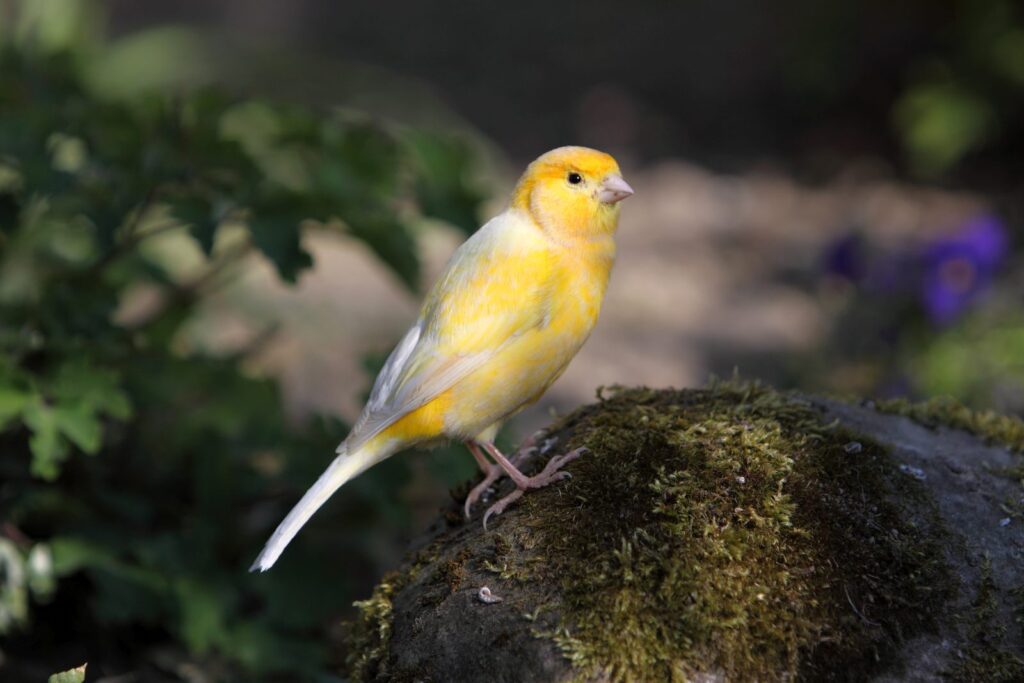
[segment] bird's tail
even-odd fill
[[[278,526],[251,567],[249,571],[265,571],[271,568],[289,543],[312,516],[342,485],[370,467],[389,456],[394,450],[375,446],[371,442],[350,453],[345,442],[338,449],[338,455],[335,459]]]

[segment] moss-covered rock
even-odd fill
[[[991,443],[998,443],[1016,452],[1024,452],[1024,421],[1017,417],[1002,415],[991,410],[977,411],[950,397],[938,397],[927,401],[915,402],[900,398],[873,402],[878,411],[903,415],[929,427],[949,427],[963,430],[975,435]]]
[[[591,452],[568,466],[574,478],[528,495],[484,531],[478,518],[463,524],[454,504],[400,571],[388,577],[365,604],[350,641],[350,675],[357,680],[637,680],[863,680],[870,677],[975,678],[1023,674],[1021,632],[1009,592],[1024,583],[1018,548],[988,548],[1009,537],[988,501],[1016,484],[990,470],[1020,464],[1007,449],[987,447],[966,434],[928,430],[902,417],[855,406],[780,394],[762,386],[724,383],[702,391],[616,391],[554,425],[542,457],[583,445]],[[482,602],[478,593],[485,584],[502,602]],[[965,443],[977,464],[958,462]],[[936,486],[962,497],[946,500]]]

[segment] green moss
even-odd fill
[[[528,585],[535,602],[521,605],[535,635],[553,640],[584,679],[594,676],[621,681],[689,680],[698,672],[716,673],[728,680],[824,679],[836,676],[859,679],[884,666],[900,641],[936,626],[929,620],[955,592],[942,549],[947,540],[933,503],[915,479],[902,475],[884,448],[825,420],[813,405],[756,385],[721,383],[704,390],[658,391],[643,389],[612,392],[553,426],[558,452],[584,445],[592,451],[569,466],[574,478],[528,495],[466,553],[440,559],[430,548],[414,558],[405,574],[388,576],[361,608],[350,640],[349,674],[353,680],[387,679],[392,598],[428,564],[434,569],[419,599],[440,601],[463,585],[467,565],[495,573],[504,580]]]
[[[825,425],[814,407],[757,385],[721,384],[706,390],[669,391],[625,390],[569,417],[560,426],[573,434],[559,449],[587,446],[592,453],[572,464],[573,479],[554,489],[524,497],[525,521],[513,542],[534,549],[514,556],[517,566],[505,566],[505,573],[558,587],[550,599],[561,616],[559,625],[547,631],[584,677],[597,673],[615,680],[684,680],[699,670],[719,672],[729,680],[773,680],[787,673],[812,679],[828,670],[869,671],[890,653],[898,639],[932,626],[927,615],[952,594],[934,509],[916,482],[899,474],[884,449],[835,426]],[[543,555],[544,563],[529,562],[531,555]]]
[[[980,437],[991,443],[997,443],[1005,446],[1016,452],[1024,452],[1024,421],[1016,417],[1002,415],[993,411],[977,411],[969,408],[951,397],[941,397],[922,402],[912,402],[906,399],[893,399],[874,402],[876,409],[882,412],[903,415],[929,427],[946,426],[961,429]]]
[[[422,568],[436,559],[436,547],[431,545],[414,554],[409,561],[409,566],[401,572],[390,572],[383,577],[367,600],[354,602],[359,614],[354,620],[345,624],[346,632],[344,640],[347,647],[344,670],[344,674],[352,680],[357,681],[388,679],[388,653],[392,631],[393,597],[418,576]]]
[[[947,678],[957,681],[984,683],[1012,683],[1024,680],[1024,661],[1005,648],[1006,630],[997,620],[999,591],[992,576],[990,559],[986,556],[981,568],[981,581],[973,605],[973,611],[968,628],[969,647],[962,653],[959,661],[944,673]]]
[[[1001,445],[1016,453],[1024,453],[1024,421],[1017,417],[1002,415],[993,411],[975,411],[950,397],[941,397],[922,402],[912,402],[906,399],[894,399],[875,402],[875,407],[878,411],[902,415],[929,427],[945,426],[964,430],[983,439],[988,443]],[[1020,464],[1009,467],[992,469],[993,473],[1024,483],[1024,460]]]
[[[375,588],[370,598],[364,601],[359,601],[353,604],[359,611],[359,616],[351,624],[347,639],[349,653],[346,659],[346,668],[348,676],[355,680],[370,680],[374,678],[382,662],[386,661],[387,649],[390,641],[392,621],[392,598],[407,582],[407,577],[395,571],[386,575]]]

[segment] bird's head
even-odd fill
[[[558,148],[546,153],[531,163],[519,181],[513,194],[512,206],[528,212],[541,227],[562,237],[610,235],[617,227],[620,201],[633,194],[633,190],[622,177],[617,162],[608,154],[588,148],[571,146]]]

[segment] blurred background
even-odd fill
[[[972,406],[1024,413],[1024,326],[1021,236],[1024,206],[1024,8],[1010,0],[758,3],[752,0],[562,4],[525,0],[502,12],[479,4],[303,0],[0,0],[0,624],[0,680],[32,680],[89,661],[89,681],[340,680],[345,658],[343,619],[474,472],[473,460],[458,447],[394,458],[350,484],[318,515],[267,576],[245,573],[268,534],[327,463],[361,406],[377,368],[415,316],[419,300],[456,246],[501,205],[526,162],[555,145],[585,144],[613,153],[637,194],[623,206],[618,259],[600,323],[577,359],[539,404],[507,427],[499,441],[509,447],[552,418],[592,399],[600,385],[699,386],[712,374],[756,377],[781,387],[859,397],[951,395]]]

